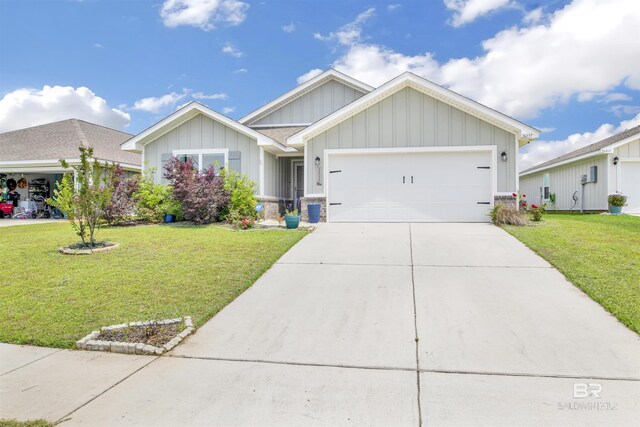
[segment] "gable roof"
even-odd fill
[[[305,128],[304,126],[284,126],[281,127],[256,128],[257,131],[267,136],[284,145],[287,145],[287,138]]]
[[[56,161],[60,159],[79,159],[78,147],[94,147],[94,156],[97,160],[141,166],[141,156],[135,153],[125,152],[120,149],[120,144],[132,137],[130,134],[77,119],[65,120],[33,127],[7,132],[0,134],[0,162],[5,163],[31,161]]]
[[[287,92],[281,96],[243,117],[238,122],[249,125],[298,98],[318,87],[330,80],[334,80],[353,88],[365,94],[373,90],[374,88],[334,69],[330,69]]]
[[[568,163],[572,160],[581,159],[590,155],[605,154],[610,152],[607,148],[611,150],[616,147],[631,142],[640,136],[640,125],[639,125],[602,140],[578,149],[553,159],[537,165],[520,172],[521,175],[528,174],[553,167],[555,165]]]
[[[307,141],[328,129],[388,97],[406,87],[412,88],[492,124],[518,136],[521,146],[537,138],[541,134],[539,130],[486,106],[409,72],[405,72],[381,86],[333,113],[321,119],[292,136],[288,140],[289,145],[298,146],[304,145]]]
[[[199,114],[202,114],[227,126],[251,138],[256,140],[259,146],[269,147],[276,152],[280,152],[297,151],[293,148],[287,147],[271,138],[223,115],[198,102],[193,101],[142,132],[122,144],[121,149],[131,151],[140,152],[144,146],[149,143]]]

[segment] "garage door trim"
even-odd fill
[[[329,188],[329,181],[331,166],[330,160],[332,156],[343,156],[367,154],[378,154],[382,155],[386,154],[435,153],[476,152],[484,152],[486,151],[491,153],[491,190],[494,197],[497,193],[497,147],[493,145],[485,146],[466,146],[444,147],[415,147],[393,148],[374,148],[352,149],[324,149],[324,166],[323,181],[325,185],[325,196],[328,205],[330,199]],[[326,221],[331,223],[330,214],[330,209],[326,208]],[[493,197],[490,203],[493,205]]]

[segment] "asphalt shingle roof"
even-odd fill
[[[2,133],[0,135],[0,160],[5,161],[66,159],[75,159],[79,157],[78,147],[82,146],[94,148],[94,157],[103,161],[141,165],[141,155],[121,150],[120,145],[134,135],[76,119],[68,119],[63,121]]]
[[[616,143],[637,134],[640,134],[640,125],[639,125],[602,140],[565,154],[556,158],[542,163],[520,172],[521,174],[524,173],[541,168],[551,166],[557,163],[584,155],[589,153],[598,151],[608,146]]]
[[[260,128],[253,128],[257,131],[286,146],[287,145],[287,139],[292,135],[300,131],[306,127],[304,126],[291,126],[287,127],[282,127]]]

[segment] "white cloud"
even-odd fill
[[[296,29],[296,27],[294,23],[292,22],[288,24],[281,27],[282,30],[287,33],[291,33],[295,31]]]
[[[225,93],[221,93],[205,94],[201,92],[196,92],[191,95],[193,97],[192,98],[200,100],[205,99],[221,100],[225,100],[229,98],[227,94]]]
[[[612,93],[607,94],[602,98],[602,102],[606,104],[613,102],[620,101],[628,101],[632,100],[632,97],[627,94],[623,93],[614,92]]]
[[[236,107],[224,107],[222,113],[226,115],[232,113],[236,110]]]
[[[317,69],[313,69],[302,75],[297,78],[297,84],[301,84],[315,77],[323,72],[323,70],[321,69],[315,68]]]
[[[520,152],[520,170],[524,170],[541,163],[555,158],[601,140],[628,129],[640,125],[640,112],[636,116],[628,120],[620,122],[618,126],[608,123],[600,125],[594,132],[577,133],[573,134],[562,140],[550,140],[552,141],[538,140],[533,142],[524,147]]]
[[[522,20],[523,23],[527,25],[536,24],[541,22],[545,17],[544,10],[542,7],[538,7],[526,13]]]
[[[102,44],[98,43],[94,43],[93,46],[93,47],[98,48],[103,48],[104,46]]]
[[[391,4],[387,5],[387,10],[391,12],[395,11],[401,8],[402,6],[402,4],[398,3],[394,3],[396,4]]]
[[[234,70],[234,73],[237,74],[243,74],[248,72],[249,71],[245,68],[241,68]]]
[[[621,116],[626,115],[626,116],[640,112],[640,106],[636,105],[626,105],[616,104],[618,105],[613,105],[608,108],[607,107],[607,111],[611,112],[617,115],[617,116]]]
[[[166,107],[175,105],[179,101],[187,96],[186,90],[185,92],[181,93],[172,92],[159,97],[151,97],[143,98],[139,100],[135,101],[133,109],[152,113],[156,113],[162,109]]]
[[[230,55],[237,58],[240,58],[244,56],[244,53],[236,48],[230,43],[226,43],[223,47],[222,52]]]
[[[75,118],[117,129],[125,129],[129,124],[131,118],[129,114],[117,108],[110,107],[105,99],[98,96],[87,87],[53,86],[44,86],[41,90],[28,88],[18,89],[6,94],[0,101],[0,132],[4,132],[71,118]]]
[[[362,25],[375,14],[375,8],[369,8],[357,16],[355,20],[346,24],[335,32],[332,32],[327,35],[322,35],[318,33],[314,33],[314,38],[324,41],[336,41],[343,45],[350,45],[361,40],[362,29]]]
[[[633,89],[640,89],[640,79],[638,31],[640,27],[640,11],[635,0],[576,0],[548,16],[545,24],[521,28],[516,26],[500,32],[482,43],[484,54],[474,58],[454,58],[443,64],[438,63],[431,52],[414,55],[406,55],[384,46],[363,43],[359,24],[351,25],[350,37],[336,35],[331,37],[345,42],[348,47],[347,51],[333,63],[333,67],[355,78],[373,85],[379,85],[405,71],[411,71],[507,114],[524,119],[536,117],[540,110],[571,100],[576,95],[589,92],[606,93],[621,84]]]
[[[246,17],[246,12],[249,7],[248,4],[238,0],[165,0],[160,10],[160,14],[166,27],[174,28],[183,25],[198,27],[206,31],[214,29],[217,23],[222,23],[234,26],[242,23]]]
[[[513,6],[510,0],[443,0],[446,7],[454,12],[453,16],[450,22],[452,26],[457,27],[467,24],[484,15],[497,10],[511,5]]]

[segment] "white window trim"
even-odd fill
[[[550,173],[545,171],[542,175],[542,181],[543,179],[542,186],[542,192],[541,197],[542,203],[547,202],[550,200],[550,194],[551,196],[550,187]],[[549,188],[548,195],[549,193],[549,198],[545,198],[545,188]],[[547,178],[547,184],[545,187],[545,175]]]
[[[202,161],[202,156],[205,154],[224,154],[224,169],[228,168],[229,158],[229,151],[228,147],[223,149],[178,149],[172,151],[172,156],[176,157],[180,155],[198,154],[198,170],[201,171],[203,162]]]

